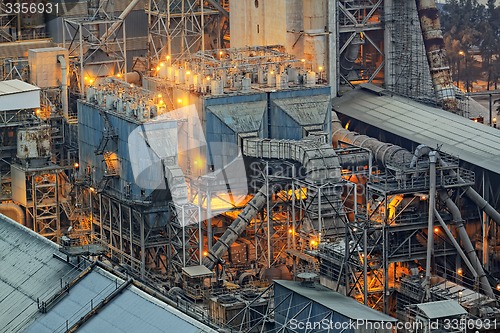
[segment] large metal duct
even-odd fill
[[[267,187],[265,184],[247,204],[243,210],[214,245],[205,258],[204,257],[203,263],[208,269],[213,269],[223,255],[229,250],[231,246],[237,239],[245,229],[250,222],[263,207],[266,203],[267,197]]]
[[[416,4],[422,32],[428,62],[435,93],[443,105],[443,109],[450,111],[457,111],[458,105],[455,95],[455,89],[452,78],[451,73],[446,54],[441,28],[438,10],[434,0],[416,0]]]
[[[384,165],[387,163],[402,164],[411,164],[414,156],[411,152],[399,146],[393,145],[389,143],[380,142],[379,140],[344,129],[335,112],[332,112],[332,142],[335,147],[338,141],[344,141],[371,150],[377,160]],[[482,210],[500,226],[500,214],[470,186],[463,186],[466,196],[470,199]],[[441,159],[439,163],[444,163]]]
[[[341,173],[339,161],[335,152],[329,144],[320,144],[315,140],[309,140],[293,141],[250,138],[243,141],[243,153],[247,156],[268,159],[285,159],[299,161],[305,169],[305,175],[306,179],[315,184],[325,184],[331,182],[338,182],[341,178]],[[265,184],[257,193],[214,245],[205,258],[203,263],[207,268],[212,269],[245,229],[255,215],[263,208],[266,203],[268,194],[273,192],[272,186],[269,190]],[[335,196],[339,193],[325,193],[326,196]],[[334,202],[333,198],[329,198],[329,202]]]
[[[27,225],[26,224],[25,214],[23,210],[19,205],[12,203],[3,203],[5,204],[0,204],[0,213],[5,215],[9,212],[13,213],[16,216],[12,218],[23,225]]]

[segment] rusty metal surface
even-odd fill
[[[434,0],[416,0],[417,9],[424,41],[425,48],[434,88],[439,100],[443,103],[443,109],[450,111],[458,111],[458,104],[455,95],[455,89],[452,78],[450,69],[446,55],[438,10]]]

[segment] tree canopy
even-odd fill
[[[441,9],[441,23],[448,55],[452,68],[460,80],[465,82],[464,86],[468,91],[470,82],[481,79],[487,82],[487,89],[493,88],[497,89],[500,78],[500,6],[495,6],[495,0],[488,0],[486,5],[479,4],[477,0],[449,0]],[[481,58],[482,63],[478,64],[474,56],[478,54]],[[477,71],[478,65],[481,70]]]

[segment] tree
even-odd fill
[[[460,80],[465,82],[466,87],[469,88],[471,82],[480,79],[487,81],[487,88],[497,85],[500,73],[498,67],[500,48],[500,7],[495,7],[495,0],[489,0],[486,6],[478,4],[477,0],[448,0],[444,6],[441,15],[442,29],[450,64],[458,76],[459,65],[460,67]],[[473,56],[478,49],[483,63],[482,69],[477,66],[478,65]],[[484,70],[484,74],[480,73]]]

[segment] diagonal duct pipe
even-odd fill
[[[434,90],[438,98],[442,102],[444,110],[453,111],[457,111],[458,105],[455,95],[455,90],[446,54],[441,28],[438,10],[434,0],[416,0],[416,4],[428,62],[434,88]]]
[[[330,145],[323,144],[319,144],[314,140],[289,141],[254,138],[249,138],[244,140],[243,145],[243,153],[247,156],[268,159],[285,159],[294,160],[300,162],[305,169],[305,174],[306,178],[315,184],[329,183],[329,181],[338,182],[341,178],[340,164],[337,155]],[[265,183],[258,191],[252,199],[248,203],[243,210],[209,251],[202,263],[208,268],[213,269],[220,259],[230,248],[251,221],[267,202],[267,196],[274,191],[274,185],[268,188]],[[324,193],[332,203],[337,193]]]
[[[466,231],[462,217],[459,209],[456,205],[451,199],[446,191],[442,190],[443,191],[439,191],[440,199],[445,203],[447,208],[450,212],[463,245],[465,252],[471,263],[474,267],[479,277],[479,280],[484,293],[491,298],[495,298],[495,296],[482,265],[477,255],[470,239]]]

